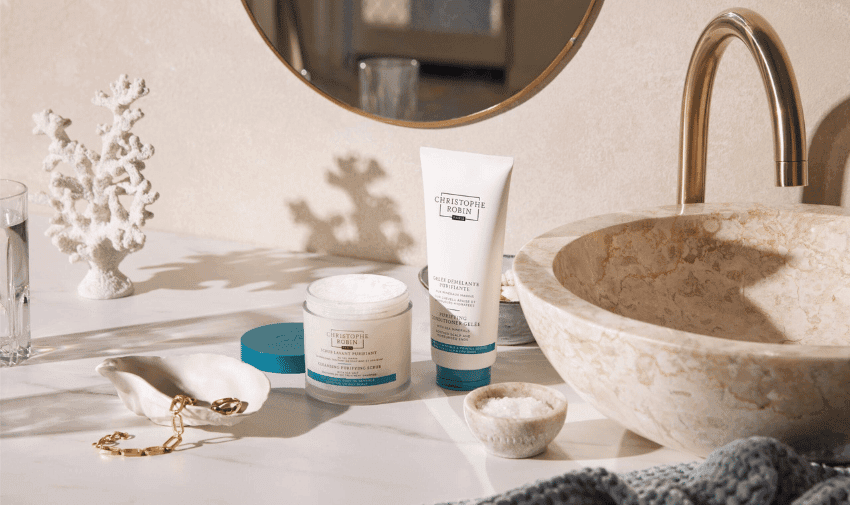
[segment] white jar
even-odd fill
[[[331,276],[309,284],[304,305],[304,342],[306,373],[306,392],[312,397],[330,403],[350,405],[384,403],[407,395],[410,385],[412,309],[407,286],[402,282],[386,276],[366,274]]]

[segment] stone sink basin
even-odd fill
[[[850,462],[850,213],[837,207],[803,205],[779,207],[727,204],[698,204],[600,216],[559,227],[528,242],[515,258],[514,266],[521,305],[537,343],[564,380],[600,412],[633,431],[660,444],[703,456],[741,436],[764,435],[778,438],[809,458],[836,463]]]

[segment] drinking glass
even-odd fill
[[[2,259],[0,266],[0,366],[13,366],[28,358],[31,353],[30,318],[29,311],[29,265],[27,219],[27,189],[25,185],[12,180],[0,179],[0,255]]]
[[[399,58],[369,58],[359,61],[360,106],[362,110],[379,116],[393,119],[410,120],[416,119],[418,100],[419,62],[413,59]]]

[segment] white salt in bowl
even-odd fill
[[[467,395],[464,401],[464,414],[468,427],[489,453],[500,457],[516,459],[530,457],[542,453],[563,427],[567,411],[567,401],[563,394],[549,387],[530,383],[514,382],[488,385],[474,390]]]

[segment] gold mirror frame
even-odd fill
[[[392,119],[369,113],[340,100],[320,89],[302,76],[276,49],[257,21],[246,0],[241,0],[244,8],[255,28],[259,33],[268,47],[293,75],[313,90],[333,103],[349,111],[368,118],[392,125],[414,128],[432,129],[452,127],[474,123],[514,108],[532,97],[558,74],[572,58],[586,37],[597,16],[604,0],[591,0],[584,16],[567,43],[553,60],[539,75],[523,88],[503,101],[485,109],[465,116],[445,120],[427,121],[413,121]]]

